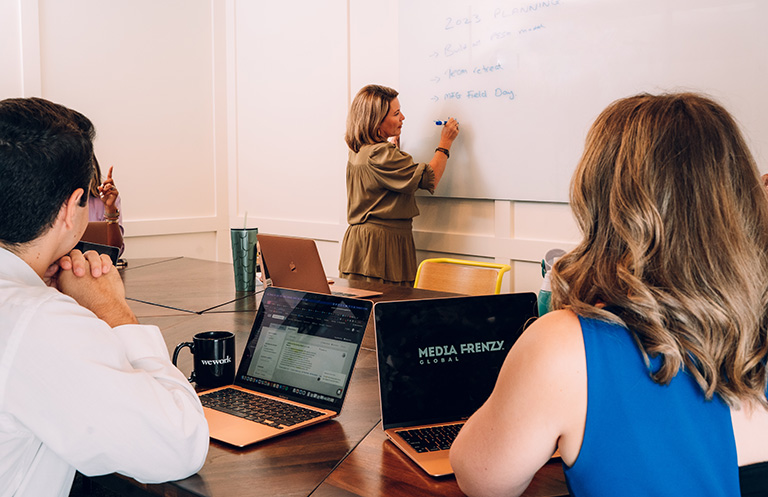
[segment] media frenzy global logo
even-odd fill
[[[453,345],[447,345],[431,346],[423,348],[419,348],[419,363],[422,365],[454,362],[458,362],[460,355],[492,352],[496,352],[504,350],[504,340],[498,341],[472,342],[459,344],[458,349]]]

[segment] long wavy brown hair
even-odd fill
[[[684,93],[655,96],[643,94],[613,102],[597,119],[588,133],[585,150],[571,183],[571,205],[584,240],[555,264],[552,276],[554,308],[568,308],[580,315],[621,323],[634,334],[646,357],[660,356],[661,368],[650,372],[654,381],[665,385],[684,367],[695,379],[708,399],[717,393],[732,407],[744,401],[766,405],[766,381],[768,286],[768,200],[757,167],[733,118],[721,105],[702,95]]]

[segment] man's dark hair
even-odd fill
[[[63,204],[78,187],[85,191],[79,205],[84,206],[87,202],[89,186],[92,178],[92,134],[86,130],[93,127],[86,117],[65,107],[40,98],[15,98],[0,101],[0,242],[10,247],[26,243],[36,239],[52,226]]]

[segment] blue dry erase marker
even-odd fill
[[[438,120],[434,121],[436,125],[446,125],[448,122],[448,120]]]

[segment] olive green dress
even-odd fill
[[[435,175],[430,165],[415,163],[410,155],[403,152],[390,141],[371,145],[364,145],[358,153],[350,151],[346,175],[348,203],[347,213],[349,225],[343,240],[339,268],[342,277],[400,284],[412,284],[417,270],[415,247],[412,232],[412,219],[419,214],[414,194],[419,188],[434,193]]]

